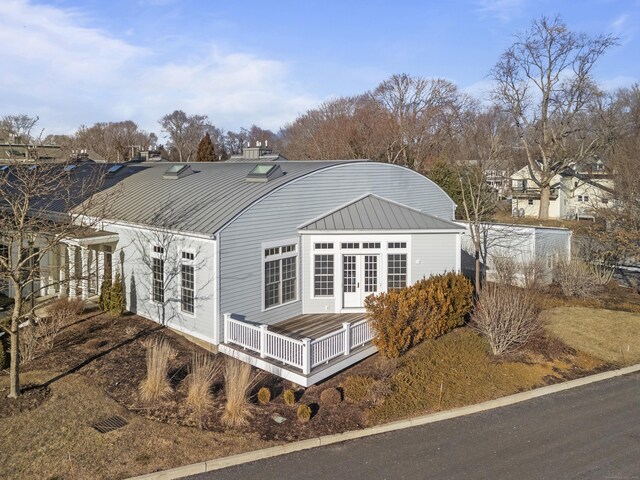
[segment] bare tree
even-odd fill
[[[548,219],[551,191],[555,176],[573,163],[578,163],[596,153],[606,138],[602,132],[593,129],[594,124],[588,120],[587,113],[590,109],[595,108],[602,94],[591,77],[593,67],[601,56],[617,42],[613,36],[600,36],[592,37],[570,31],[559,17],[551,18],[543,17],[534,21],[530,30],[516,36],[516,42],[505,51],[490,73],[496,84],[493,93],[495,101],[510,114],[527,157],[530,177],[540,189],[540,205],[539,218]]]
[[[32,287],[34,281],[41,282],[40,288],[46,288],[47,266],[41,266],[44,258],[54,254],[62,240],[75,234],[78,229],[92,227],[101,217],[100,212],[104,211],[108,202],[95,206],[91,196],[103,186],[103,169],[99,166],[87,165],[76,171],[59,164],[49,164],[29,165],[12,159],[0,173],[0,279],[9,286],[14,301],[11,317],[0,325],[9,335],[11,343],[10,390],[9,396],[15,398],[20,394],[19,361],[20,325],[24,319],[23,307],[35,293]],[[90,207],[93,211],[92,221],[85,220],[82,227],[78,224]]]
[[[163,131],[169,138],[168,146],[171,152],[175,154],[179,162],[186,162],[191,161],[197,150],[198,144],[206,132],[212,128],[206,115],[188,115],[181,110],[177,110],[164,116],[159,121]]]
[[[140,129],[135,122],[128,120],[119,122],[99,122],[89,127],[81,126],[74,136],[74,143],[77,148],[91,149],[108,161],[113,162],[131,160],[139,151],[148,149],[157,143],[157,136],[153,133],[148,133]]]

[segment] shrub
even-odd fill
[[[248,425],[248,419],[251,415],[248,402],[248,393],[251,383],[251,366],[232,357],[228,357],[225,362],[225,370],[224,374],[225,384],[226,400],[225,409],[221,420],[226,425],[230,427],[238,427]]]
[[[486,338],[494,355],[499,355],[513,352],[518,350],[534,338],[541,331],[540,310],[533,295],[527,290],[512,286],[496,285],[487,285],[480,293],[472,318],[472,327]]]
[[[302,423],[306,423],[310,420],[312,415],[312,411],[310,407],[306,404],[300,404],[297,410],[297,416],[298,420]]]
[[[84,301],[80,298],[61,298],[48,305],[46,311],[49,316],[62,326],[66,324],[75,316],[81,315],[84,310]]]
[[[553,275],[554,281],[558,283],[563,293],[567,297],[588,297],[597,291],[599,287],[595,278],[592,270],[588,264],[577,258],[573,258],[571,261],[563,260],[558,261],[554,266]]]
[[[370,395],[372,386],[376,383],[376,380],[369,376],[354,375],[348,377],[343,383],[342,385],[345,397],[350,400],[357,403],[361,402],[367,399]]]
[[[146,358],[147,368],[147,376],[142,382],[139,389],[141,398],[144,402],[153,402],[165,398],[171,394],[172,390],[168,377],[168,364],[173,350],[168,342],[163,339],[155,339],[146,342],[147,352]]]
[[[260,404],[264,405],[270,402],[271,398],[271,393],[270,389],[266,387],[262,387],[258,392],[257,397]]]
[[[283,392],[283,398],[284,402],[288,405],[294,405],[296,401],[296,396],[293,390],[289,389],[288,389]]]
[[[112,282],[110,276],[105,276],[102,282],[100,292],[99,300],[98,304],[100,309],[105,312],[110,310],[111,306],[111,301],[110,299],[112,286]]]
[[[322,391],[320,395],[320,402],[325,405],[335,405],[339,404],[342,400],[342,396],[340,391],[335,388],[327,388]]]
[[[53,349],[56,337],[62,326],[61,321],[56,317],[47,317],[49,318],[33,319],[30,324],[20,329],[19,353],[21,362],[27,362],[32,360],[40,353]]]
[[[6,364],[6,356],[5,347],[3,342],[1,338],[0,339],[0,370],[4,369],[4,368]]]
[[[192,358],[188,380],[187,406],[194,412],[195,416],[202,427],[203,418],[207,410],[209,410],[213,403],[211,389],[214,381],[221,369],[220,364],[212,359],[209,355],[203,354],[194,354]]]
[[[125,311],[126,305],[124,291],[124,286],[119,272],[117,272],[115,278],[114,282],[110,290],[109,301],[109,311],[112,316],[116,317],[121,315]]]
[[[376,296],[370,296],[364,301],[376,335],[374,343],[384,357],[393,358],[400,356],[410,348],[426,339],[436,338],[463,324],[466,314],[471,310],[473,289],[471,282],[461,274],[450,273],[438,275],[417,282],[413,285],[399,290],[382,293]]]

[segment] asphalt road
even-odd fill
[[[188,478],[193,480],[216,479],[226,480],[311,479],[518,479],[640,479],[640,374],[632,374],[539,398],[522,403],[468,416],[295,453],[194,476]]]

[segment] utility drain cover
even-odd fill
[[[116,430],[125,426],[128,424],[122,417],[118,416],[114,416],[102,420],[92,425],[92,427],[101,433],[107,433]]]

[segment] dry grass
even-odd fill
[[[169,361],[174,353],[170,345],[166,340],[155,338],[146,342],[147,352],[147,375],[140,385],[140,397],[143,402],[154,402],[166,398],[173,392],[168,377],[168,367]]]
[[[274,445],[246,432],[242,434],[214,432],[156,422],[134,415],[81,375],[69,375],[53,383],[48,399],[37,409],[19,413],[0,420],[0,478],[10,480],[59,478],[73,480],[120,479]],[[130,423],[123,428],[106,434],[100,434],[90,426],[97,421],[113,415],[120,415]],[[55,375],[47,372],[30,372],[22,375],[24,383],[45,381]],[[0,379],[0,396],[5,396],[9,378],[3,375]]]
[[[221,420],[226,425],[233,428],[241,427],[249,424],[248,420],[251,415],[248,400],[248,393],[252,383],[251,374],[251,366],[234,358],[227,357],[225,361],[225,373],[224,371],[226,401],[224,413]]]
[[[616,364],[630,364],[640,362],[640,314],[609,310],[574,307],[559,307],[544,312],[544,317],[549,331],[574,349],[580,350],[608,362]]]
[[[193,412],[199,424],[202,425],[203,418],[207,411],[211,409],[213,402],[211,391],[214,381],[221,371],[221,363],[215,360],[206,354],[196,354],[193,355],[190,368],[190,373],[187,380],[188,386],[187,397],[186,401],[188,406]]]
[[[401,359],[398,370],[389,380],[391,392],[382,402],[367,411],[367,422],[374,424],[385,422],[433,411],[443,410],[480,402],[529,389],[545,384],[545,377],[558,376],[554,369],[560,362],[551,362],[540,359],[538,364],[531,364],[506,360],[499,362],[492,360],[487,342],[476,333],[467,328],[460,328],[436,340],[429,340],[418,346]]]

